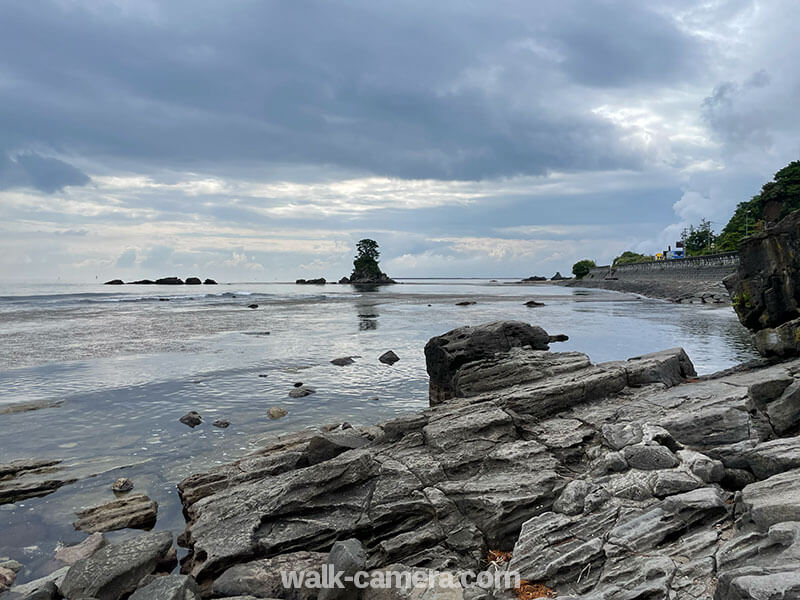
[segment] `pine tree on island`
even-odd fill
[[[379,246],[376,241],[369,239],[362,239],[357,243],[356,248],[357,253],[354,260],[354,270],[349,278],[342,278],[339,283],[389,284],[397,283],[379,269],[378,259],[380,255]]]

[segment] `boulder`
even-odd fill
[[[205,285],[217,285],[217,282],[213,279],[208,278],[203,281],[204,286]]]
[[[311,600],[317,598],[318,590],[301,587],[284,588],[280,571],[310,574],[315,573],[320,576],[329,556],[325,553],[300,551],[236,565],[226,570],[214,581],[212,591],[215,597],[224,596],[251,595],[260,598],[281,598],[287,600]]]
[[[125,597],[135,590],[142,578],[154,572],[158,564],[167,554],[172,546],[172,534],[168,532],[155,532],[142,535],[102,548],[90,557],[80,560],[69,569],[60,588],[66,598],[84,598],[93,597],[99,600],[117,600]]]
[[[295,283],[298,284],[323,285],[327,283],[326,278],[318,278],[314,279],[308,279],[310,280],[302,279],[297,279]]]
[[[390,350],[381,355],[378,359],[380,362],[388,365],[392,365],[400,360],[400,359],[394,351]]]
[[[143,280],[139,280],[131,282],[129,283],[131,284],[144,285],[152,285],[156,283],[155,281],[148,279],[141,279]]]
[[[110,531],[127,528],[144,529],[151,529],[156,523],[158,504],[145,495],[138,494],[129,496],[98,506],[80,511],[76,513],[79,518],[73,524],[74,528],[80,530],[92,533]]]
[[[230,422],[228,420],[222,419],[217,419],[211,424],[215,427],[223,429],[228,427],[230,426]]]
[[[192,428],[196,427],[202,423],[202,417],[198,412],[194,411],[190,411],[178,419],[180,422]]]
[[[337,282],[340,284],[350,284],[350,279],[347,277],[343,277]]]
[[[0,567],[0,594],[1,594],[12,586],[16,579],[16,573],[12,570],[4,567]]]
[[[151,582],[139,588],[130,596],[129,600],[201,600],[201,592],[196,582],[188,576],[175,574],[176,575],[168,575],[154,578]]]
[[[315,388],[308,386],[302,385],[298,387],[294,387],[289,391],[288,396],[292,398],[300,398],[308,396],[316,392]]]
[[[130,491],[134,488],[133,482],[128,478],[118,478],[112,485],[112,491],[119,493],[124,493]]]
[[[528,307],[538,307],[545,306],[545,304],[534,300],[530,300],[524,303],[524,305]]]
[[[506,352],[515,347],[529,346],[535,350],[547,350],[549,346],[549,335],[540,327],[517,321],[500,321],[477,326],[468,326],[457,328],[437,337],[431,338],[425,346],[426,367],[430,378],[429,389],[429,400],[432,405],[438,404],[458,395],[454,379],[459,369],[466,364],[482,359],[493,358],[498,352]]]
[[[91,556],[107,544],[106,540],[102,533],[98,532],[92,534],[80,543],[76,545],[63,547],[57,550],[55,554],[55,559],[65,564],[72,565],[78,561]]]
[[[185,284],[188,285],[199,285],[202,283],[200,279],[196,277],[190,277],[185,280]]]
[[[252,309],[256,309],[260,306],[257,304],[253,303],[248,305],[248,308]]]
[[[168,277],[164,278],[160,278],[155,281],[155,284],[162,285],[183,285],[184,281],[177,277]]]
[[[745,486],[741,493],[739,510],[742,514],[742,522],[751,522],[762,531],[766,531],[772,525],[785,521],[800,521],[800,469],[793,469]]]
[[[105,282],[104,285],[123,285],[124,281],[120,279],[114,279]]]
[[[460,301],[455,303],[456,306],[468,306],[477,304],[477,302],[475,301]]]
[[[279,419],[287,415],[288,411],[281,407],[270,407],[267,412],[269,418],[274,420]]]
[[[347,357],[342,357],[336,358],[330,361],[331,364],[338,366],[345,366],[353,364],[356,362],[352,359],[355,357],[345,356]]]
[[[360,541],[354,537],[346,540],[334,543],[328,556],[327,563],[333,573],[341,573],[345,577],[353,577],[356,573],[365,570],[367,562],[367,553]],[[319,592],[318,600],[359,600],[359,591],[351,582],[345,582],[344,588],[330,587],[324,588]]]
[[[742,323],[756,333],[757,347],[762,354],[784,356],[800,354],[800,268],[800,211],[794,211],[777,224],[742,240],[739,249],[739,264],[737,273],[723,280],[732,298],[732,303]]]

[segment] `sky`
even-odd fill
[[[586,257],[604,265],[626,249],[652,254],[675,242],[684,227],[708,218],[719,232],[738,203],[752,197],[777,170],[800,157],[799,3],[794,0],[653,0],[484,0],[401,1],[141,0],[0,0],[0,278],[5,281],[84,281],[170,276],[212,277],[220,281],[282,281],[322,276],[333,280],[350,273],[356,241],[366,237],[379,241],[383,270],[395,277],[521,277],[569,272],[573,263]]]

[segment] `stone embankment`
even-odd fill
[[[701,304],[730,304],[730,297],[722,282],[724,278],[735,272],[739,261],[736,252],[673,260],[621,265],[616,267],[608,266],[595,267],[584,278],[565,284],[571,287],[593,287],[640,294],[651,297],[665,299],[678,303]]]
[[[21,588],[28,594],[8,597],[134,599],[264,598],[377,600],[514,598],[515,590],[486,590],[472,586],[444,589],[440,573],[495,569],[517,571],[525,581],[562,598],[618,600],[640,598],[744,599],[797,597],[800,580],[800,359],[698,378],[688,357],[680,348],[611,363],[593,364],[584,353],[549,351],[550,335],[540,328],[515,321],[460,328],[432,339],[425,348],[430,381],[430,408],[371,427],[329,427],[279,436],[252,455],[188,478],[178,484],[188,524],[177,542],[187,549],[179,574],[167,575],[176,560],[170,533],[149,533],[104,546],[50,578]],[[424,569],[434,574],[430,589],[299,590],[282,588],[280,570],[321,571],[327,563],[342,572]]]

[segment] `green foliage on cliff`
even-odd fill
[[[654,256],[641,254],[630,251],[626,251],[614,259],[612,266],[618,266],[628,264],[633,264],[645,262],[649,262],[654,260]]]
[[[734,214],[719,236],[717,245],[718,251],[729,251],[736,250],[740,240],[747,235],[764,229],[766,219],[771,218],[776,221],[781,219],[793,211],[800,209],[800,161],[793,161],[775,174],[773,180],[765,183],[758,195],[754,196],[751,200],[739,203]]]
[[[597,265],[593,260],[585,259],[580,261],[579,261],[573,265],[572,272],[576,278],[580,279],[587,275],[591,269]]]

